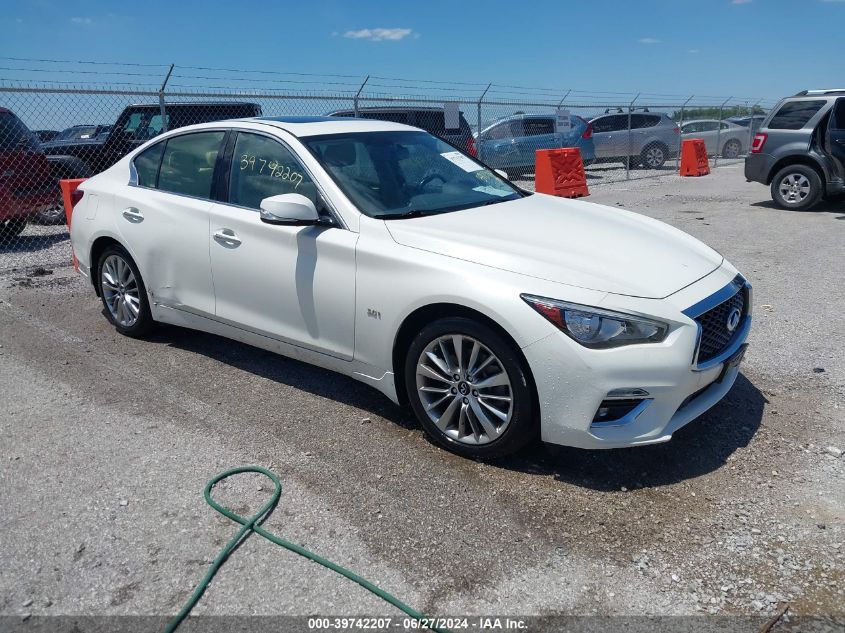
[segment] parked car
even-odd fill
[[[634,167],[641,164],[650,169],[660,169],[668,159],[678,156],[680,127],[665,114],[642,111],[628,113],[620,112],[602,115],[591,120],[596,158],[606,161],[630,161],[630,166]]]
[[[45,155],[37,138],[13,112],[0,106],[0,247],[9,247],[10,238],[14,238],[22,232],[31,216],[55,204],[58,188]]]
[[[111,127],[106,125],[84,124],[69,127],[61,131],[50,143],[58,143],[64,141],[92,140],[101,133]]]
[[[354,117],[380,120],[409,125],[423,129],[474,156],[477,152],[474,138],[470,126],[465,117],[463,112],[459,112],[459,128],[447,129],[444,109],[435,107],[365,107],[359,108],[356,115],[354,110],[339,110],[329,113],[328,116],[343,117]]]
[[[556,127],[556,118],[554,114],[518,114],[497,121],[485,128],[476,139],[479,158],[489,166],[506,171],[511,179],[526,173],[533,173],[535,166],[535,158],[537,149],[551,149],[567,147],[577,147],[585,165],[589,165],[595,157],[591,124],[579,116],[569,115],[570,127],[568,131],[558,131]]]
[[[808,209],[821,199],[845,193],[845,89],[807,90],[782,100],[772,110],[754,137],[750,152],[745,161],[745,176],[747,180],[769,185],[772,198],[779,207],[789,209]]]
[[[712,156],[718,153],[724,158],[733,159],[745,153],[750,141],[750,133],[749,129],[727,121],[721,121],[714,119],[704,119],[684,122],[681,127],[681,133],[682,139],[698,138],[703,140],[708,154]]]
[[[727,120],[743,127],[751,129],[752,134],[757,132],[762,123],[765,119],[767,115],[749,115],[747,116],[733,116],[728,118]]]
[[[71,138],[45,143],[44,148],[49,157],[55,173],[60,178],[86,177],[100,172],[113,164],[123,156],[165,130],[175,129],[191,124],[235,118],[252,117],[261,115],[261,107],[253,103],[231,102],[192,102],[188,103],[169,103],[165,105],[165,116],[162,120],[161,104],[134,104],[124,109],[113,126],[75,126],[68,130]]]
[[[750,285],[720,254],[688,235],[656,220],[616,208],[522,191],[471,156],[425,131],[390,122],[332,117],[264,118],[189,126],[142,145],[105,172],[81,183],[70,236],[81,271],[102,299],[105,315],[120,333],[139,338],[160,321],[211,332],[343,373],[378,389],[397,403],[409,403],[425,431],[442,446],[469,457],[491,457],[510,453],[535,440],[587,448],[610,448],[663,442],[726,395],[737,376],[751,322]],[[340,421],[327,419],[326,434]]]
[[[60,132],[56,130],[33,130],[33,132],[37,137],[40,142],[45,142],[50,141],[60,134]]]

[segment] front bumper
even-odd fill
[[[669,441],[675,431],[698,417],[721,400],[730,390],[738,375],[738,367],[724,367],[729,357],[745,345],[751,322],[750,312],[741,324],[725,353],[715,362],[696,366],[694,359],[700,333],[696,321],[684,314],[684,310],[701,302],[701,298],[715,296],[733,281],[737,271],[724,267],[668,298],[659,301],[663,310],[674,312],[673,324],[666,340],[658,344],[638,345],[602,350],[591,350],[580,346],[562,333],[554,333],[524,348],[523,352],[531,368],[537,388],[540,406],[542,439],[546,442],[589,449],[628,447]],[[615,390],[641,389],[647,392],[643,402],[617,423],[594,423],[595,414]]]

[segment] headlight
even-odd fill
[[[520,298],[567,335],[583,346],[591,348],[609,348],[632,344],[655,343],[664,340],[668,332],[668,324],[655,320],[537,296],[522,294]]]

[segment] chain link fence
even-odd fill
[[[353,78],[341,75],[289,77],[296,74],[173,66],[148,73],[145,64],[138,73],[122,65],[119,73],[101,69],[68,72],[97,74],[98,83],[72,83],[56,79],[31,85],[16,79],[0,79],[0,270],[62,265],[70,260],[70,246],[58,184],[60,178],[86,178],[100,172],[143,143],[165,131],[196,123],[251,116],[354,116],[389,120],[421,127],[474,154],[491,167],[503,170],[523,187],[532,188],[536,150],[576,146],[583,155],[589,187],[622,180],[677,173],[681,141],[685,138],[704,138],[713,166],[741,161],[769,104],[762,101],[665,95],[631,95],[564,91],[493,84],[402,80],[377,77]],[[103,85],[108,75],[135,76],[163,77],[162,84],[135,85],[115,79]],[[40,72],[37,68],[5,69],[26,74]]]

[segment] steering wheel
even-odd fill
[[[440,174],[435,172],[430,172],[421,179],[417,185],[417,189],[421,189],[434,180],[438,179],[445,183],[447,182],[446,178]]]

